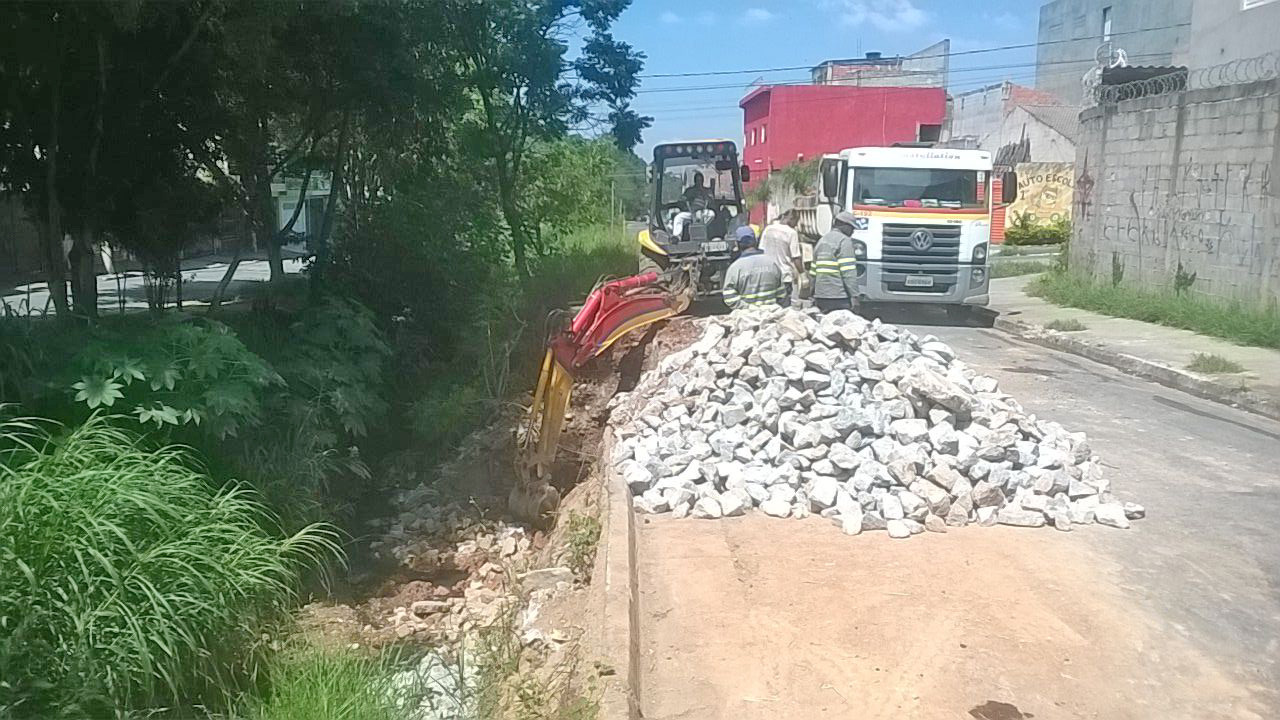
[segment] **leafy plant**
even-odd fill
[[[593,515],[580,513],[570,510],[567,531],[568,567],[581,577],[589,578],[602,528],[599,519]]]
[[[283,384],[283,379],[262,359],[247,349],[227,326],[212,321],[186,322],[167,319],[128,332],[99,335],[71,360],[79,379],[69,385],[73,400],[91,411],[101,408],[127,409],[139,424],[160,428],[190,425],[199,426],[212,437],[224,439],[260,422],[263,390]]]
[[[292,413],[318,413],[333,420],[335,428],[356,439],[367,434],[369,425],[385,414],[387,406],[379,393],[384,365],[390,354],[390,350],[368,309],[353,301],[330,298],[318,306],[307,310],[291,329],[291,341],[277,364],[290,389]]]
[[[1193,272],[1187,273],[1181,261],[1178,261],[1173,283],[1174,293],[1180,295],[1193,286],[1197,279],[1197,273]]]
[[[83,425],[55,438],[47,426],[31,421],[10,421],[0,426],[0,567],[0,700],[0,715],[79,718],[108,716],[130,710],[215,701],[255,668],[263,653],[262,631],[282,618],[295,599],[299,575],[306,567],[339,553],[334,533],[317,525],[285,538],[267,532],[274,520],[260,503],[234,485],[217,490],[185,449],[148,447],[137,435],[111,425],[107,417],[95,414]]]
[[[1111,278],[1111,283],[1112,287],[1119,287],[1123,280],[1125,268],[1119,253],[1113,251],[1112,255]]]
[[[1026,213],[1015,213],[1012,221],[1005,230],[1005,244],[1012,246],[1045,245],[1063,244],[1069,241],[1072,231],[1070,219],[1060,218],[1048,224],[1039,223],[1033,215]]]

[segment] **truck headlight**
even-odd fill
[[[986,261],[988,254],[988,247],[986,243],[978,245],[974,248],[972,258],[973,262],[982,262]]]
[[[867,258],[867,248],[864,242],[858,241],[854,241],[854,255],[856,259],[863,260]]]
[[[981,268],[974,268],[972,271],[972,284],[979,285],[986,283],[987,275],[985,269]]]

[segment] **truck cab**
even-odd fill
[[[697,297],[718,297],[722,288],[724,273],[736,253],[734,232],[748,221],[742,186],[749,178],[749,169],[740,165],[736,144],[727,140],[704,140],[659,144],[654,149],[654,159],[649,169],[652,203],[647,227],[638,236],[640,270],[664,270],[692,260],[700,265],[697,281]]]
[[[844,209],[856,216],[852,235],[859,258],[859,300],[863,302],[929,303],[946,305],[950,314],[965,315],[971,308],[989,304],[991,222],[994,203],[1011,203],[1016,197],[1016,178],[1010,172],[1005,176],[1003,198],[992,198],[992,155],[986,151],[942,149],[927,147],[860,147],[824,157],[820,166],[820,212],[810,213],[819,231],[829,230],[833,214]]]

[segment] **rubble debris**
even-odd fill
[[[943,342],[843,310],[825,315],[793,309],[756,308],[701,320],[702,335],[693,345],[668,355],[629,392],[613,399],[611,464],[632,491],[635,511],[704,519],[721,518],[753,509],[781,518],[822,514],[851,535],[883,529],[895,538],[968,525],[1050,526],[1063,531],[1094,522],[1124,529],[1146,513],[1141,506],[1116,499],[1085,436],[1027,412],[991,378],[975,373]]]

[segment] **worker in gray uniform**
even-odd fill
[[[814,278],[814,304],[823,313],[841,309],[853,309],[858,294],[856,285],[858,260],[852,235],[855,222],[854,214],[843,210],[835,216],[831,230],[821,237],[815,246],[812,270]]]
[[[731,309],[750,306],[777,305],[785,295],[782,273],[774,259],[763,253],[758,246],[758,240],[753,229],[747,225],[736,230],[737,244],[740,252],[739,257],[727,268],[722,291],[724,302]]]

